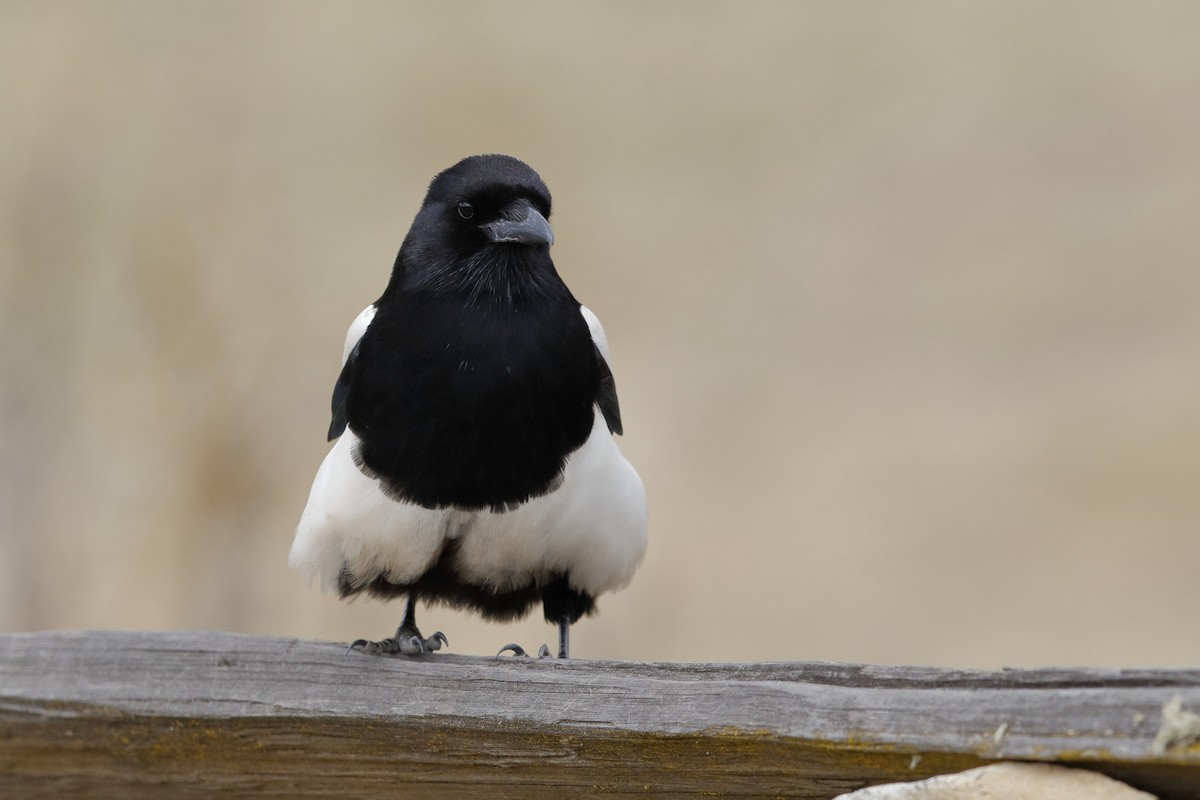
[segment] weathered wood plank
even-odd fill
[[[1200,745],[1182,745],[1157,754],[1152,747],[1164,703],[1178,695],[1187,709],[1200,708],[1200,670],[1006,670],[995,672],[817,663],[673,664],[476,658],[450,655],[386,659],[345,653],[344,645],[218,633],[66,632],[0,635],[0,797],[210,797],[222,792],[282,796],[419,796],[435,787],[440,796],[554,798],[577,794],[826,798],[864,785],[949,772],[1004,758],[1050,761],[1094,768],[1171,800],[1200,797]]]

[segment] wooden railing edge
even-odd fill
[[[396,796],[399,787],[435,786],[461,797],[562,797],[570,792],[670,796],[717,795],[827,798],[866,785],[943,774],[999,760],[1030,760],[1081,766],[1100,771],[1169,800],[1200,797],[1200,730],[1187,727],[1200,705],[1200,670],[1064,669],[981,671],[825,663],[683,664],[470,657],[437,653],[415,658],[375,658],[347,652],[344,644],[210,632],[79,631],[0,635],[0,796],[197,797],[223,793],[300,796]]]

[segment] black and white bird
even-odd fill
[[[559,626],[559,657],[568,657],[568,626],[594,610],[597,596],[628,585],[647,547],[647,504],[641,480],[613,440],[623,430],[605,334],[596,316],[574,298],[551,262],[550,193],[531,167],[507,155],[469,156],[435,177],[401,247],[384,293],[351,323],[333,396],[329,438],[337,440],[318,471],[291,550],[289,564],[345,597],[365,593],[383,598],[407,596],[406,614],[395,636],[376,642],[360,640],[351,645],[372,654],[428,652],[448,643],[441,631],[424,638],[414,620],[418,600],[469,609],[498,622],[523,616],[540,601],[547,621]]]

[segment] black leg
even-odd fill
[[[393,637],[376,642],[363,639],[357,640],[350,645],[349,650],[360,649],[369,655],[389,655],[400,653],[407,655],[416,655],[439,650],[443,645],[448,647],[448,639],[440,630],[427,638],[423,638],[415,622],[416,593],[410,593],[407,600],[405,615],[400,626]]]
[[[407,598],[406,605],[406,610],[401,624],[396,633],[397,639],[404,635],[415,635],[419,636],[419,631],[415,622],[415,611],[417,596],[415,593],[410,593]]]
[[[559,618],[559,647],[558,658],[565,659],[569,658],[569,630],[571,622],[570,617],[564,616]]]

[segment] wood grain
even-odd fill
[[[347,652],[340,644],[206,632],[103,632],[0,634],[0,797],[210,797],[215,795],[379,797],[409,796],[557,798],[574,795],[686,797],[707,796],[825,798],[873,783],[921,778],[1004,759],[1040,760],[1093,768],[1170,800],[1200,797],[1200,745],[1183,743],[1156,755],[1153,746],[1164,704],[1179,696],[1185,709],[1200,709],[1200,671],[1066,669],[981,671],[820,663],[688,664],[474,658],[440,653],[418,658],[374,658]]]

